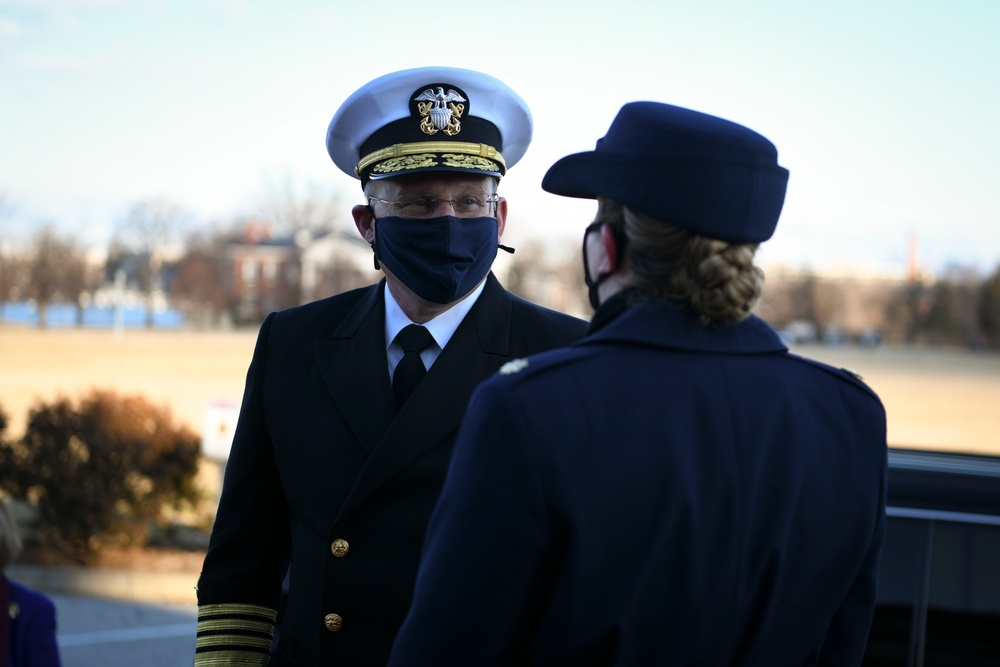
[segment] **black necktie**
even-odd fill
[[[419,325],[412,324],[407,326],[398,333],[394,341],[403,347],[404,355],[396,367],[393,378],[393,389],[398,407],[403,405],[426,372],[420,353],[435,341],[426,328]]]

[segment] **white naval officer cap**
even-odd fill
[[[485,174],[500,177],[524,156],[532,137],[532,117],[526,103],[504,83],[488,75],[472,70],[447,67],[425,67],[400,71],[381,76],[361,87],[342,104],[329,124],[326,140],[327,150],[334,163],[347,174],[361,180],[362,187],[370,179],[379,179],[412,173],[438,171]]]

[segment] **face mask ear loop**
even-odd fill
[[[373,251],[373,261],[375,270],[380,270],[381,268],[375,249],[375,244],[377,240],[377,227],[375,224],[377,221],[373,207],[370,204],[366,206],[372,216],[373,232],[375,240],[370,245]]]
[[[625,238],[624,231],[607,222],[594,222],[587,226],[584,236],[583,247],[584,280],[588,290],[588,299],[595,311],[600,307],[600,301],[598,289],[615,271],[623,260],[622,255],[625,245]],[[591,277],[589,270],[587,247],[587,238],[590,233],[601,230],[605,224],[611,228],[615,241],[617,253],[614,267],[608,273],[600,274],[596,279]]]
[[[600,230],[601,224],[596,222],[590,224],[586,229],[583,236],[582,253],[584,281],[588,290],[588,299],[593,309],[596,311],[600,305],[598,293],[598,288],[601,283],[607,276],[599,276],[596,280],[591,277],[589,267],[587,245],[587,240],[591,232]]]

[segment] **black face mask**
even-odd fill
[[[619,259],[624,250],[625,238],[623,231],[609,223],[597,221],[587,226],[583,238],[583,247],[582,251],[584,274],[584,279],[588,289],[588,298],[590,303],[595,311],[599,308],[600,304],[598,289],[613,273],[602,274],[595,279],[590,276],[587,248],[587,238],[589,234],[600,229],[603,225],[608,224],[611,228],[619,255]]]
[[[451,303],[467,294],[487,275],[496,256],[498,245],[498,221],[493,217],[461,218],[453,216],[442,216],[424,219],[414,219],[389,216],[375,220],[375,257],[412,291],[426,301],[442,304]]]

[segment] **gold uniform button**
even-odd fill
[[[341,616],[335,613],[332,613],[325,616],[324,621],[324,625],[327,630],[331,632],[336,632],[340,631],[343,625],[343,620]]]
[[[331,551],[334,556],[340,558],[345,556],[349,550],[349,543],[345,540],[337,538],[331,544]]]

